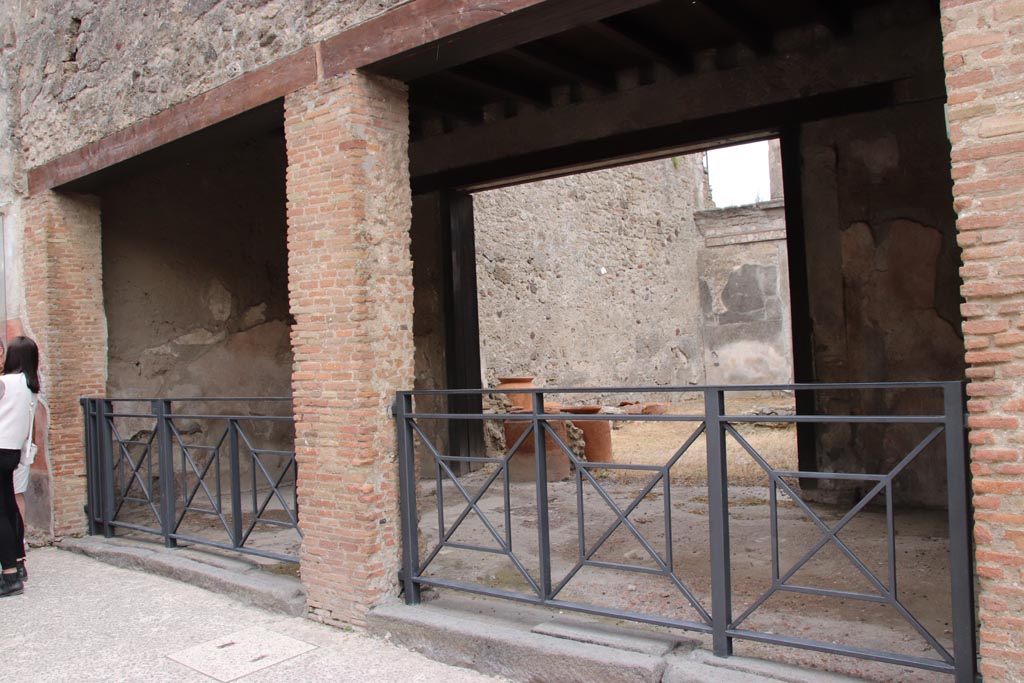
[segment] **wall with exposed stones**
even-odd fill
[[[474,198],[482,354],[486,380],[493,384],[498,376],[535,376],[540,384],[550,386],[688,386],[720,381],[785,382],[792,376],[784,218],[780,201],[765,207],[719,210],[711,208],[701,155],[690,155],[540,182],[477,194]]]
[[[247,0],[241,3],[216,0],[172,0],[168,2],[75,0],[47,0],[40,2],[7,2],[15,29],[7,40],[15,45],[10,69],[19,69],[15,94],[21,113],[20,126],[27,167],[36,166],[197,95],[387,10],[401,0],[303,0]]]

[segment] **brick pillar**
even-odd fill
[[[381,597],[396,591],[400,547],[395,430],[389,409],[395,391],[413,385],[412,266],[410,255],[411,196],[408,172],[408,112],[404,84],[352,72],[298,91],[286,99],[289,284],[291,310],[296,320],[291,336],[294,354],[293,387],[298,467],[298,493],[304,537],[300,560],[311,616],[324,622],[364,624],[366,610]]]
[[[981,667],[986,683],[1024,682],[1024,494],[1024,440],[1021,429],[1024,412],[1024,98],[1024,0],[942,0],[942,15],[955,205],[958,215],[959,242],[963,250],[963,307],[969,402],[969,418],[974,495]]]
[[[43,391],[49,406],[49,430],[48,453],[51,482],[53,532],[57,535],[85,533],[86,526],[83,508],[86,501],[85,460],[83,446],[83,414],[78,400],[81,395],[102,396],[105,390],[107,371],[107,331],[102,288],[100,204],[96,198],[47,192],[24,201],[24,219],[23,268],[27,318],[25,322],[26,334],[34,338],[40,347]]]

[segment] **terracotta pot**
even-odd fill
[[[561,408],[563,412],[573,414],[596,414],[600,412],[602,406],[594,405],[587,405],[585,406],[569,406]]]
[[[669,407],[669,403],[651,403],[644,405],[641,412],[646,415],[662,415],[668,413]]]
[[[534,377],[500,377],[496,389],[533,389],[537,388],[533,381]],[[522,408],[528,411],[532,411],[533,405],[533,395],[526,393],[505,394],[512,406]]]
[[[509,461],[509,476],[512,481],[534,481],[536,475],[534,434],[530,434]],[[569,478],[571,470],[569,458],[551,435],[546,433],[545,442],[548,481],[557,481]],[[511,448],[519,438],[530,426],[530,418],[504,420],[504,430],[506,442],[506,449]],[[568,444],[567,426],[566,421],[560,420],[547,423],[563,442]],[[549,411],[545,411],[553,414],[558,411]]]
[[[584,440],[584,454],[589,462],[613,462],[611,431],[611,422],[604,420],[581,420],[572,423],[582,431]]]

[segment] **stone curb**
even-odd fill
[[[447,664],[474,669],[482,673],[501,676],[518,681],[553,683],[660,683],[666,665],[662,657],[543,635],[503,623],[500,619],[467,618],[463,614],[430,605],[409,606],[392,602],[379,605],[367,614],[367,628],[371,634],[384,638]]]
[[[295,577],[273,574],[261,570],[252,563],[187,549],[170,549],[154,544],[123,539],[89,536],[78,538],[67,537],[54,544],[60,549],[78,553],[119,567],[140,570],[178,580],[237,599],[243,603],[291,616],[303,616],[306,612],[306,594],[301,582]]]
[[[367,615],[367,631],[442,662],[527,683],[640,683],[866,683],[860,679],[784,664],[736,656],[725,659],[716,658],[686,638],[673,638],[663,634],[561,617],[536,623],[537,615],[517,605],[488,600],[475,612],[463,599],[411,606],[393,600],[374,607]]]

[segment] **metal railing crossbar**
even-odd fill
[[[557,595],[602,546],[621,525],[621,519],[617,518],[588,552],[585,539],[585,517],[582,492],[582,480],[583,470],[593,466],[578,460],[577,472],[576,470],[579,551],[580,555],[577,563],[567,574],[552,593]],[[656,468],[657,473],[632,501],[624,512],[625,517],[631,514],[635,509],[660,481],[667,481],[666,474],[704,431],[706,425],[702,423],[675,453],[666,465]],[[667,515],[666,519],[669,526],[666,530],[666,565],[671,569],[671,530],[670,523],[671,515]],[[592,476],[588,480],[595,481]],[[666,490],[670,489],[666,484]]]
[[[125,501],[144,502],[149,505],[158,523],[161,519],[161,515],[154,502],[152,490],[143,480],[139,471],[144,461],[148,463],[146,468],[150,467],[153,436],[144,445],[144,449],[137,462],[133,458],[129,448],[125,445],[126,441],[122,440],[112,419],[108,423],[114,440],[118,445],[119,456],[113,467],[121,474],[121,485],[115,510],[115,515],[120,511]],[[139,500],[128,495],[132,485],[131,481],[136,482],[141,490],[144,498]],[[128,484],[124,485],[124,475],[122,463],[126,460],[131,471],[131,480]],[[148,479],[152,480],[152,475],[150,470]]]
[[[438,466],[448,475],[449,479],[466,501],[467,505],[460,517],[450,530],[440,529],[444,537],[430,557],[423,565],[424,569],[468,516],[470,509],[475,513],[498,544],[500,548],[539,596],[542,590],[516,555],[494,527],[487,516],[478,504],[486,491],[496,478],[494,475],[482,486],[475,496],[471,496],[448,465],[439,458],[439,452],[419,426],[414,424],[415,431],[433,455]],[[526,438],[522,438],[516,445],[517,448]],[[507,454],[509,458],[514,454],[514,450]]]
[[[611,509],[616,516],[619,525],[625,525],[666,576],[686,598],[701,617],[710,621],[710,616],[692,593],[681,580],[668,566],[665,561],[628,518],[598,481],[585,467],[580,467],[583,474],[590,482],[598,494]],[[578,464],[580,462],[558,435],[550,426],[542,422],[543,427],[568,454],[571,460]],[[588,557],[592,557],[597,550],[599,546],[592,549]],[[665,473],[655,475],[655,484]],[[551,597],[558,595],[556,590]],[[633,501],[637,505],[640,499]],[[565,586],[564,581],[560,588]],[[634,510],[636,505],[631,506]]]
[[[174,421],[169,419],[168,425],[181,453],[183,506],[172,531],[176,533],[182,524],[187,513],[197,511],[215,515],[229,536],[235,536],[223,512],[221,498],[222,489],[220,479],[220,450],[228,434],[228,428],[224,430],[214,446],[202,445],[196,447],[200,450],[208,450],[213,454],[201,471],[192,455],[192,446],[185,443]],[[208,510],[193,507],[193,503],[200,487],[214,509]],[[218,465],[216,469],[216,500],[206,483],[205,478],[214,462]],[[189,468],[196,477],[196,482],[187,494],[185,490]]]
[[[879,383],[687,387],[555,388],[497,391],[493,389],[400,391],[395,405],[400,427],[411,436],[399,439],[403,484],[403,531],[406,544],[417,548],[415,487],[411,487],[414,453],[422,441],[434,459],[438,490],[439,541],[423,565],[406,553],[404,583],[408,602],[419,602],[419,585],[452,588],[536,604],[713,634],[716,655],[730,656],[734,638],[808,649],[953,674],[957,683],[974,683],[975,643],[970,609],[969,524],[965,480],[964,411],[963,384],[955,382]],[[893,481],[944,433],[949,512],[953,650],[948,649],[899,598]],[[927,434],[887,472],[812,472],[774,467],[738,430],[743,423],[787,423],[795,425],[872,424],[902,426],[903,430],[928,426]],[[832,600],[854,600],[889,606],[939,657],[921,656],[786,636],[740,627],[773,596],[781,593],[804,594]],[[534,468],[519,473],[535,476],[540,584],[531,582],[532,594],[458,581],[423,572],[443,546],[511,556],[510,460],[530,437],[534,439]],[[771,585],[736,618],[732,617],[733,588],[730,568],[728,434],[767,477],[771,558]],[[941,392],[943,414],[893,415],[737,415],[726,409],[726,395],[752,390],[805,392],[909,389]],[[673,469],[703,434],[706,440],[711,582],[711,606],[707,611],[675,570],[673,554]],[[659,464],[588,461],[577,455],[555,427],[564,421],[653,422],[700,423],[668,461]],[[569,586],[581,582],[584,567],[668,578],[680,591],[703,621],[690,621],[559,599]],[[704,415],[549,414],[544,411],[545,397],[557,395],[635,393],[703,395]],[[475,457],[457,451],[442,456],[425,436],[416,421],[435,420],[523,422],[525,428],[503,457]],[[567,459],[575,492],[577,548],[569,570],[551,586],[552,548],[546,463],[548,456]],[[530,396],[533,410],[524,412],[414,412],[414,396],[521,394]],[[499,532],[482,513],[481,501],[500,476],[503,480],[506,546],[495,549],[452,540],[452,533],[474,512],[483,519],[489,535],[499,540]],[[861,589],[823,588],[794,581],[816,556],[831,544],[867,581]],[[797,480],[871,482],[838,520],[819,512],[800,496]],[[849,546],[853,520],[879,501],[884,502],[885,566],[877,573]],[[790,499],[818,537],[793,565],[780,566],[780,494]],[[633,518],[641,508],[650,511],[663,506],[665,551],[658,551]],[[447,464],[459,462],[493,466],[483,486],[472,497]],[[450,479],[466,504],[452,527],[444,525],[443,478]],[[598,558],[613,536],[644,549],[639,564],[633,562],[635,551],[621,561],[614,555]],[[617,471],[638,474],[636,489],[613,490],[597,475]],[[590,538],[594,507],[611,511],[601,515],[600,533]],[[652,508],[639,507],[660,487],[664,499]]]
[[[253,537],[255,524],[243,527],[239,503],[244,494],[239,483],[239,436],[250,452],[254,522],[295,530],[300,536],[297,503],[291,506],[281,490],[286,475],[298,472],[294,452],[276,447],[257,449],[250,434],[236,428],[238,419],[245,423],[294,422],[292,417],[280,415],[218,415],[171,413],[172,399],[81,398],[84,415],[87,476],[87,512],[90,532],[111,536],[119,529],[162,535],[167,547],[175,547],[178,540],[291,562],[299,561],[296,555],[245,546]],[[175,421],[185,419],[228,423],[226,430],[209,430],[216,444],[188,444]],[[212,525],[214,534],[227,533],[227,543],[194,532],[182,533],[189,516],[216,517],[220,523]],[[156,420],[147,438],[122,439],[117,420],[141,420]],[[126,515],[125,502],[145,503],[157,525]],[[229,461],[232,469],[229,487],[232,506],[230,517],[225,508],[222,466]],[[202,398],[186,400],[205,402],[282,401],[287,399]],[[274,500],[279,501],[287,519],[268,519],[265,513]],[[113,405],[150,403],[150,413],[133,410],[115,411]],[[268,458],[289,458],[279,475],[274,476],[268,463]],[[276,440],[284,436],[275,428]],[[199,454],[207,454],[205,463]]]

